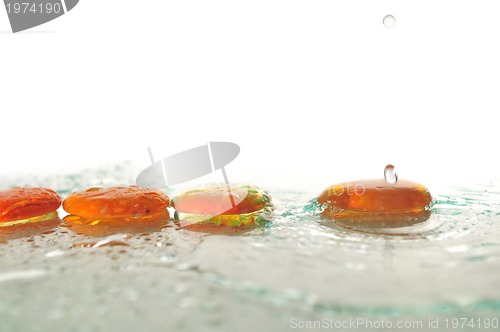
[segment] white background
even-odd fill
[[[232,141],[242,146],[241,154],[227,169],[230,179],[254,182],[273,180],[290,187],[319,183],[326,185],[341,181],[367,177],[380,177],[385,163],[395,163],[401,176],[430,186],[451,185],[461,186],[493,179],[499,174],[497,115],[500,103],[500,2],[483,0],[335,1],[254,0],[248,1],[81,0],[75,8],[63,17],[23,33],[11,34],[5,9],[0,9],[0,177],[18,173],[76,172],[85,168],[131,160],[147,167],[149,159],[146,148],[150,145],[158,158],[213,141]],[[386,29],[381,22],[386,13],[394,15],[397,21],[394,28]]]

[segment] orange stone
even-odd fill
[[[272,205],[270,197],[268,193],[255,187],[249,186],[230,186],[231,192],[230,194],[226,185],[218,185],[213,187],[192,189],[184,192],[173,198],[172,202],[172,206],[176,211],[179,219],[193,223],[201,222],[224,226],[236,226],[253,225],[265,223],[265,215],[269,214],[272,209]]]
[[[138,220],[151,220],[168,219],[168,211],[166,210],[169,205],[169,198],[161,191],[154,189],[143,188],[136,186],[128,187],[91,188],[81,192],[76,192],[64,200],[63,205],[64,210],[71,214],[63,219],[72,222],[97,222],[111,220],[124,222]]]
[[[430,214],[429,208],[432,200],[432,197],[427,188],[422,185],[405,180],[400,180],[393,184],[387,182],[383,179],[378,180],[362,180],[353,182],[343,183],[329,187],[318,197],[318,203],[322,205],[324,209],[322,213],[325,216],[338,219],[392,220],[404,219],[409,220],[408,217],[415,217],[420,220],[426,216],[428,218]]]
[[[222,214],[227,215],[240,214],[244,214],[260,210],[269,203],[269,197],[259,190],[248,186],[236,187],[232,187],[232,195],[238,196],[239,192],[238,188],[244,188],[245,196],[238,204],[227,209],[222,206],[227,206],[227,201],[230,200],[226,185],[213,186],[215,187],[196,189],[192,189],[184,192],[174,198],[171,205],[179,212],[183,212],[197,214],[218,215]]]
[[[61,204],[61,197],[53,190],[45,188],[14,188],[12,189],[0,191],[0,227],[18,223],[23,223],[39,221],[53,219],[57,218],[57,210]]]

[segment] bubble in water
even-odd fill
[[[386,28],[391,28],[395,26],[396,22],[396,20],[394,16],[392,15],[386,15],[383,19],[383,23]]]
[[[396,173],[395,168],[392,164],[389,164],[385,167],[384,172],[384,177],[386,182],[390,184],[394,184],[397,182],[398,178],[397,171]]]

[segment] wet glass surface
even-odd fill
[[[117,229],[101,233],[76,232],[60,221],[19,228],[0,229],[0,331],[87,331],[122,330],[230,331],[241,330],[289,331],[293,318],[302,321],[327,319],[342,320],[363,317],[375,320],[419,320],[425,323],[431,318],[500,318],[500,184],[494,181],[468,188],[449,188],[432,193],[435,200],[430,218],[419,225],[373,233],[352,230],[320,217],[313,199],[319,192],[312,190],[288,190],[256,183],[270,192],[275,206],[273,221],[269,226],[234,232],[195,232],[177,227],[173,222],[155,227]],[[129,168],[122,166],[57,177],[10,180],[1,184],[3,189],[12,183],[49,186],[65,196],[74,191],[94,186],[127,185],[134,181]],[[367,326],[360,330],[373,330]]]

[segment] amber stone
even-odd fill
[[[46,188],[14,188],[12,189],[0,191],[0,227],[20,223],[35,222],[57,218],[57,210],[61,204],[61,197],[53,190]]]
[[[172,206],[175,210],[179,220],[192,224],[200,222],[226,226],[259,225],[265,223],[272,209],[271,199],[268,193],[258,188],[251,186],[230,186],[229,191],[227,185],[217,185],[212,187],[192,189],[183,192],[172,199]]]
[[[76,192],[63,201],[63,209],[71,214],[63,219],[72,222],[91,222],[95,223],[110,220],[127,222],[137,220],[157,220],[163,218],[168,218],[168,212],[166,209],[169,205],[169,197],[159,190],[144,188],[136,186],[128,187],[91,188],[81,192]]]
[[[362,180],[334,185],[324,190],[318,198],[318,203],[322,205],[323,209],[322,215],[336,219],[393,220],[401,219],[408,220],[413,216],[420,220],[429,216],[429,209],[432,199],[431,195],[428,189],[422,185],[406,180],[400,180],[393,184],[388,183],[383,179],[378,180]]]

